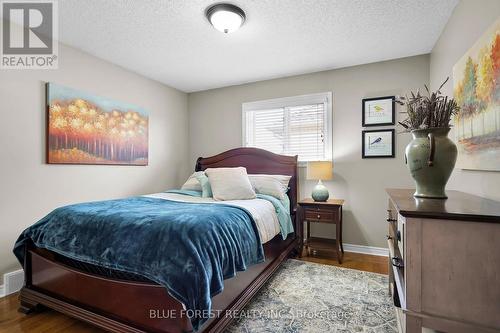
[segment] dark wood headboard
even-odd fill
[[[245,147],[247,148],[238,148],[232,149],[211,157],[199,157],[197,160],[195,170],[202,171],[208,168],[227,167],[245,167],[248,174],[276,174],[292,176],[289,183],[289,188],[288,195],[290,199],[290,203],[291,215],[295,214],[297,205],[298,181],[298,174],[297,170],[298,160],[297,156],[291,156],[279,155],[262,149]]]

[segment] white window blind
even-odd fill
[[[244,146],[256,147],[268,150],[279,154],[299,156],[299,161],[308,161],[327,160],[331,159],[331,120],[331,94],[326,93],[248,103],[243,104],[243,141]]]

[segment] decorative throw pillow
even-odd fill
[[[234,168],[209,168],[204,171],[209,180],[212,190],[214,200],[218,201],[233,200],[254,199],[256,196],[247,174],[245,167],[238,167]]]
[[[200,171],[198,172],[194,172],[187,180],[181,188],[181,190],[186,190],[197,191],[202,192],[202,187],[200,183],[197,178],[197,176],[204,175],[204,171]]]
[[[213,196],[211,186],[208,178],[205,174],[205,173],[200,174],[202,175],[197,175],[196,178],[199,182],[201,186],[202,190],[202,197],[204,198],[211,197]]]
[[[257,193],[261,194],[270,195],[279,199],[279,200],[283,200],[288,190],[288,186],[291,176],[281,175],[252,174],[248,175],[248,176],[253,187]]]

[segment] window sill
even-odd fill
[[[298,165],[297,163],[298,168],[306,168],[307,166],[308,161],[298,161]],[[328,160],[323,160],[326,161],[333,162],[332,159],[326,159]]]

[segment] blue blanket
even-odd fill
[[[236,272],[245,270],[248,266],[264,261],[264,253],[255,223],[250,215],[244,210],[233,206],[198,203],[185,203],[146,197],[135,197],[126,199],[77,204],[58,208],[22,233],[15,244],[14,252],[22,265],[24,261],[23,245],[31,239],[37,247],[48,249],[70,258],[105,267],[139,274],[166,287],[171,295],[184,304],[188,310],[210,311],[211,307],[211,297],[223,291],[223,280],[235,276]],[[191,322],[196,331],[208,318],[192,317]]]

